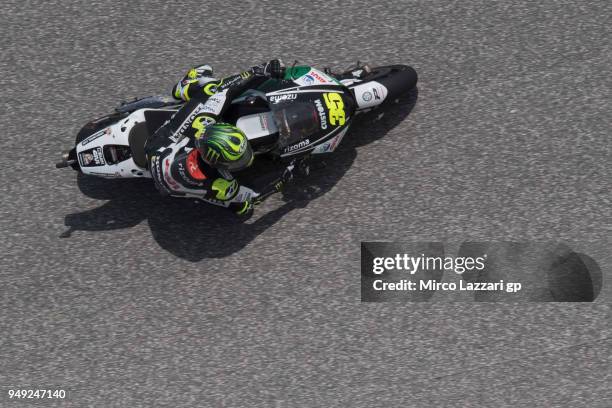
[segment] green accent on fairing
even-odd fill
[[[296,66],[292,67],[287,67],[285,71],[285,74],[283,79],[287,80],[291,80],[296,79],[306,74],[310,71],[311,67],[309,66]]]
[[[238,184],[236,179],[231,180],[227,180],[223,178],[217,178],[212,185],[212,190],[216,192],[216,198],[223,201],[229,200],[235,196],[238,190]]]
[[[283,79],[288,80],[295,80],[307,74],[314,67],[308,66],[297,66],[293,67],[286,67],[285,75]],[[338,84],[343,85],[337,79],[330,75],[321,72]],[[317,71],[321,71],[318,68]]]
[[[277,79],[271,78],[266,81],[260,85],[256,88],[259,91],[266,93],[274,91],[282,88],[283,87],[278,85],[281,81]],[[245,94],[243,93],[241,96]]]

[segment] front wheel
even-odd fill
[[[358,106],[358,110],[369,109],[380,105],[388,101],[392,101],[406,95],[415,88],[418,80],[418,76],[416,72],[412,67],[405,65],[390,65],[372,68],[369,73],[358,82],[354,82],[348,86],[352,91]]]

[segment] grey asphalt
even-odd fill
[[[610,290],[610,170],[612,2],[604,1],[477,1],[301,2],[257,1],[235,2],[28,2],[4,0],[0,17],[2,113],[2,189],[0,213],[0,387],[61,387],[69,390],[69,401],[39,405],[85,407],[504,407],[509,406],[612,407],[612,351]],[[401,104],[376,123],[371,116],[357,124],[326,169],[315,171],[311,179],[264,204],[245,225],[204,204],[161,198],[147,182],[111,182],[77,177],[74,171],[53,169],[58,152],[69,145],[82,124],[111,110],[120,100],[165,92],[192,64],[211,63],[219,74],[229,74],[273,57],[342,69],[358,60],[381,64],[407,63],[420,73],[417,104]],[[605,283],[596,303],[459,303],[365,304],[360,302],[360,241],[462,241],[472,239],[573,241],[601,266]],[[2,395],[0,407],[25,406]]]

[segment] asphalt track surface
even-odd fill
[[[460,303],[364,304],[360,302],[359,256],[360,240],[572,240],[601,265],[605,280],[610,271],[610,170],[612,2],[604,1],[508,1],[272,2],[36,2],[4,1],[0,18],[2,113],[2,179],[0,289],[0,386],[65,387],[71,399],[54,405],[79,407],[228,406],[263,407],[612,406],[612,352],[610,286],[605,284],[596,303]],[[412,64],[420,74],[417,103],[401,104],[377,122],[371,117],[357,124],[328,168],[266,203],[243,225],[218,210],[188,201],[164,199],[146,182],[113,182],[78,177],[74,171],[53,169],[56,157],[86,121],[106,113],[121,100],[168,91],[189,66],[207,61],[221,74],[229,74],[273,57],[320,66],[345,67],[357,61]],[[9,402],[3,394],[0,406],[25,406],[25,402]]]

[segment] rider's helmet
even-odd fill
[[[207,126],[201,134],[196,135],[195,141],[195,145],[201,155],[203,161],[213,167],[230,171],[238,171],[247,167],[252,163],[254,155],[251,147],[246,136],[238,127],[225,123],[218,123]]]

